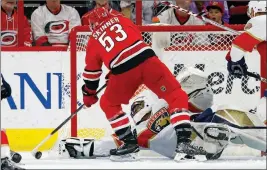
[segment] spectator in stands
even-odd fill
[[[32,27],[35,44],[38,46],[67,46],[69,42],[69,34],[71,29],[76,26],[81,25],[81,22],[80,17],[77,11],[77,10],[72,7],[65,5],[61,4],[59,0],[46,0],[46,4],[39,7],[32,13],[31,20]]]
[[[109,7],[115,10],[120,12],[121,11],[120,6],[120,1],[116,0],[117,1],[108,0]],[[88,7],[88,11],[90,11],[96,7],[98,2],[96,1],[98,0],[87,0],[86,3]]]
[[[25,16],[22,16],[18,17],[18,14],[16,9],[14,8],[16,4],[16,0],[2,0],[1,3],[1,46],[6,47],[17,46],[18,44],[18,20],[20,20],[24,25],[24,29],[20,31],[20,32],[24,34],[23,38],[24,42],[23,41],[24,46],[32,46],[32,37],[30,24]]]
[[[93,8],[104,7],[110,10],[109,11],[109,12],[117,15],[120,14],[119,12],[111,8],[108,0],[95,0],[96,4],[97,5]],[[82,20],[81,18],[82,25],[89,25],[89,15],[91,11],[88,12],[82,16]]]
[[[120,2],[120,6],[123,14],[127,17],[131,19],[135,24],[136,22],[136,13],[135,2],[137,1],[129,0],[125,0]],[[152,23],[153,11],[154,1],[149,0],[147,1],[142,1],[142,24],[145,25],[150,24]]]
[[[166,10],[156,17],[158,18],[153,20],[156,22],[165,23],[165,24],[180,25],[204,25],[203,21],[202,20],[198,18],[180,11],[177,9],[170,8]],[[176,0],[176,5],[184,9],[189,10],[192,0]]]
[[[224,25],[223,17],[224,11],[224,7],[222,2],[218,2],[212,1],[214,2],[210,2],[210,3],[206,8],[206,9],[208,13],[208,18],[209,18],[214,21],[220,24]]]
[[[230,19],[229,13],[227,1],[217,0],[197,1],[193,0],[195,1],[190,4],[190,11],[191,11],[196,14],[203,12],[205,12],[206,7],[211,3],[214,2],[219,2],[223,4],[224,5],[222,5],[224,9],[223,20],[224,23],[229,23],[229,17]]]

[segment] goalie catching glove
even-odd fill
[[[90,107],[98,101],[98,97],[96,95],[96,90],[92,90],[86,87],[85,83],[82,87],[83,99],[84,105],[88,107]]]
[[[82,138],[76,138],[72,137],[70,138],[64,139],[60,141],[59,146],[59,155],[62,157],[67,158],[69,157],[78,159],[85,158],[95,158],[93,157],[94,147],[94,139]]]
[[[245,61],[245,58],[243,57],[239,60],[235,62],[232,61],[230,54],[230,53],[229,51],[226,57],[227,62],[228,60],[227,67],[227,68],[230,74],[232,74],[238,77],[239,78],[243,77],[242,76],[247,74],[247,69],[248,69],[247,65]]]

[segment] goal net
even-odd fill
[[[229,32],[221,30],[212,26],[166,26],[153,25],[149,26],[140,26],[144,40],[147,44],[151,45],[159,57],[176,77],[184,67],[194,67],[208,74],[208,82],[214,94],[214,105],[236,105],[242,108],[254,108],[261,96],[261,83],[253,78],[245,77],[238,79],[234,76],[228,75],[226,64],[225,57],[231,46],[232,41],[236,36]],[[70,104],[72,114],[82,104],[82,97],[81,88],[83,84],[82,74],[85,64],[85,53],[90,34],[88,26],[79,26],[74,29],[71,35],[71,42],[70,49],[71,59],[70,86],[71,90],[70,94],[71,98]],[[91,137],[98,139],[102,138],[113,133],[113,132],[104,114],[97,103],[90,108],[81,110],[71,121],[71,125],[64,127],[59,134],[59,138],[64,138],[68,136]],[[261,74],[261,59],[257,51],[255,50],[246,56],[249,69],[257,74]],[[104,76],[108,71],[104,66],[102,76],[100,80],[100,87],[105,84]],[[135,96],[148,89],[142,84],[133,96]],[[123,106],[126,113],[130,113],[129,106]],[[231,27],[239,31],[243,29],[242,26]],[[104,93],[101,91],[100,96]]]

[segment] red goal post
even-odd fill
[[[233,40],[236,36],[227,31],[221,29],[213,26],[169,26],[152,25],[148,26],[139,26],[140,30],[142,33],[145,42],[152,46],[153,49],[158,47],[153,47],[152,38],[156,33],[160,33],[158,38],[168,37],[170,42],[169,47],[164,48],[162,53],[163,61],[171,58],[166,65],[170,68],[174,75],[178,74],[180,69],[187,64],[191,66],[190,62],[194,61],[192,65],[197,68],[208,72],[211,79],[212,79],[210,83],[217,87],[214,90],[215,94],[226,99],[222,100],[226,102],[229,97],[233,100],[233,96],[237,97],[241,94],[240,98],[251,97],[254,99],[259,98],[259,94],[265,89],[259,81],[252,80],[252,78],[245,78],[236,83],[235,78],[227,75],[227,72],[224,57],[223,57],[230,48]],[[70,36],[70,61],[71,71],[70,75],[71,87],[71,113],[74,113],[77,108],[77,104],[81,98],[80,85],[77,85],[83,81],[78,78],[83,70],[83,68],[78,66],[78,62],[84,62],[85,52],[90,33],[88,26],[78,26],[73,29]],[[266,61],[261,60],[256,52],[251,55],[256,56],[255,62],[253,61],[250,68],[251,59],[249,59],[249,68],[254,71],[266,77],[266,72],[264,68],[266,67]],[[71,136],[78,136],[79,126],[79,122],[76,116],[72,119],[71,126]],[[232,25],[231,28],[238,31],[243,31],[244,25]],[[138,89],[137,94],[146,87],[143,86]],[[238,83],[241,88],[233,86]],[[100,107],[97,111],[101,112]],[[88,110],[88,114],[90,114],[90,110]],[[78,55],[79,52],[83,53]],[[224,91],[222,95],[222,90]],[[106,127],[110,125],[105,125]]]

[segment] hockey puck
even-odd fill
[[[42,155],[42,152],[39,151],[35,153],[35,157],[36,159],[40,159]]]
[[[21,155],[15,152],[14,152],[12,153],[11,154],[11,158],[13,162],[18,163],[20,162],[22,158]]]

